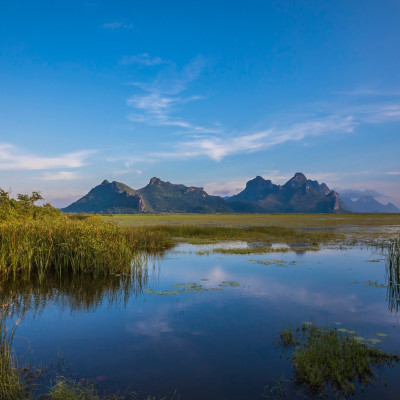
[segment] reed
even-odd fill
[[[54,271],[60,274],[66,270],[71,270],[75,273],[84,272],[99,272],[104,273],[130,271],[133,250],[123,230],[112,224],[101,221],[96,218],[83,221],[64,218],[53,218],[49,220],[31,220],[23,222],[4,223],[0,225],[0,272],[3,277],[15,276],[21,274],[28,278],[33,271],[43,278],[50,271]]]

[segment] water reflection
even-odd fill
[[[400,311],[400,239],[399,239],[392,242],[387,248],[386,273],[387,295],[386,297],[388,302],[389,310],[396,313]]]
[[[135,260],[130,273],[101,275],[68,273],[59,274],[55,273],[45,275],[47,279],[43,279],[37,274],[31,274],[27,280],[22,277],[12,277],[0,282],[0,304],[7,308],[7,314],[23,319],[27,313],[34,318],[41,314],[48,303],[56,303],[61,310],[70,309],[71,313],[85,311],[93,311],[105,302],[110,306],[121,304],[126,305],[129,299],[140,295],[149,278],[149,270],[156,272],[157,258],[143,255],[140,259]]]

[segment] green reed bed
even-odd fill
[[[323,231],[303,231],[296,229],[279,226],[269,226],[237,227],[221,226],[173,225],[157,225],[147,227],[147,229],[162,232],[167,236],[181,240],[183,239],[192,243],[200,243],[233,240],[267,243],[277,242],[284,243],[304,243],[317,245],[318,243],[325,242],[336,239],[338,235],[333,232]]]
[[[376,369],[385,365],[391,366],[400,359],[397,355],[386,353],[378,348],[367,345],[364,341],[360,341],[355,332],[329,328],[320,329],[311,323],[305,323],[295,329],[285,329],[281,332],[280,341],[286,348],[290,347],[294,348],[291,358],[295,371],[297,383],[304,386],[313,394],[323,395],[323,391],[329,386],[334,391],[345,396],[353,394],[355,390],[355,383],[366,384],[374,382],[376,378]]]
[[[56,218],[48,220],[6,223],[0,224],[0,272],[5,277],[22,272],[29,274],[33,271],[44,277],[47,272],[54,271],[60,273],[67,269],[76,272],[113,272],[128,271],[131,265],[132,255],[132,249],[123,230],[112,224],[106,223],[96,219],[81,221],[71,220],[67,218]]]

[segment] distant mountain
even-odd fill
[[[164,182],[159,179],[154,177],[150,181],[148,185],[141,189],[135,190],[124,184],[115,181],[110,183],[106,180],[94,188],[86,195],[62,210],[63,212],[80,213],[160,213],[164,212],[179,213],[201,213],[232,212],[232,208],[221,197],[208,195],[202,188],[196,187],[189,187],[182,185],[176,185],[169,182]]]
[[[84,213],[212,213],[290,213],[294,212],[319,213],[349,212],[336,192],[329,189],[324,183],[320,184],[316,181],[309,180],[301,173],[296,173],[294,177],[282,186],[273,184],[270,180],[266,180],[259,176],[247,182],[246,187],[243,191],[236,195],[226,199],[221,197],[208,195],[202,187],[188,187],[184,185],[165,182],[155,177],[151,179],[148,185],[136,191],[123,183],[104,181],[93,189],[86,195],[62,210],[63,212]]]
[[[361,197],[356,200],[351,199],[353,198],[343,196],[342,199],[344,203],[349,210],[353,212],[368,213],[399,213],[400,209],[391,203],[385,205],[379,202],[371,196],[367,196]]]
[[[247,182],[245,189],[237,195],[230,197],[227,201],[232,203],[241,202],[246,202],[254,204],[262,208],[264,212],[279,213],[290,213],[294,212],[305,213],[320,213],[348,212],[346,207],[336,192],[329,189],[325,183],[320,184],[316,181],[308,180],[303,173],[296,173],[295,176],[282,186],[273,184],[270,180],[266,180],[259,176]]]

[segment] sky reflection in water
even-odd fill
[[[396,313],[390,312],[386,298],[387,289],[368,286],[366,280],[385,284],[385,260],[376,251],[357,248],[346,250],[327,250],[302,254],[290,253],[258,255],[196,255],[197,246],[182,245],[157,263],[143,282],[143,288],[156,291],[180,290],[180,294],[163,296],[143,292],[138,284],[126,282],[120,288],[119,277],[113,277],[114,283],[97,282],[101,292],[79,301],[61,285],[45,297],[46,290],[36,296],[42,299],[41,312],[34,317],[29,307],[18,330],[15,345],[18,354],[31,362],[56,363],[58,354],[64,354],[64,372],[74,377],[99,377],[99,389],[134,391],[155,395],[166,395],[176,389],[183,399],[259,399],[264,387],[283,374],[288,377],[292,374],[290,361],[280,358],[280,349],[273,345],[283,327],[309,321],[322,325],[340,322],[343,327],[358,331],[364,338],[376,338],[374,332],[383,332],[389,335],[382,339],[381,347],[391,352],[400,349],[399,321]],[[397,378],[400,368],[385,370],[385,377],[390,383],[386,390],[380,382],[359,398],[395,398],[400,389],[400,382]],[[177,283],[197,283],[206,288],[219,288],[222,281],[237,281],[240,287],[223,286],[221,291],[204,291],[197,293],[184,293]],[[85,291],[96,287],[96,280],[80,286],[76,281],[73,286],[85,298]],[[258,260],[287,260],[286,267],[260,264]]]

